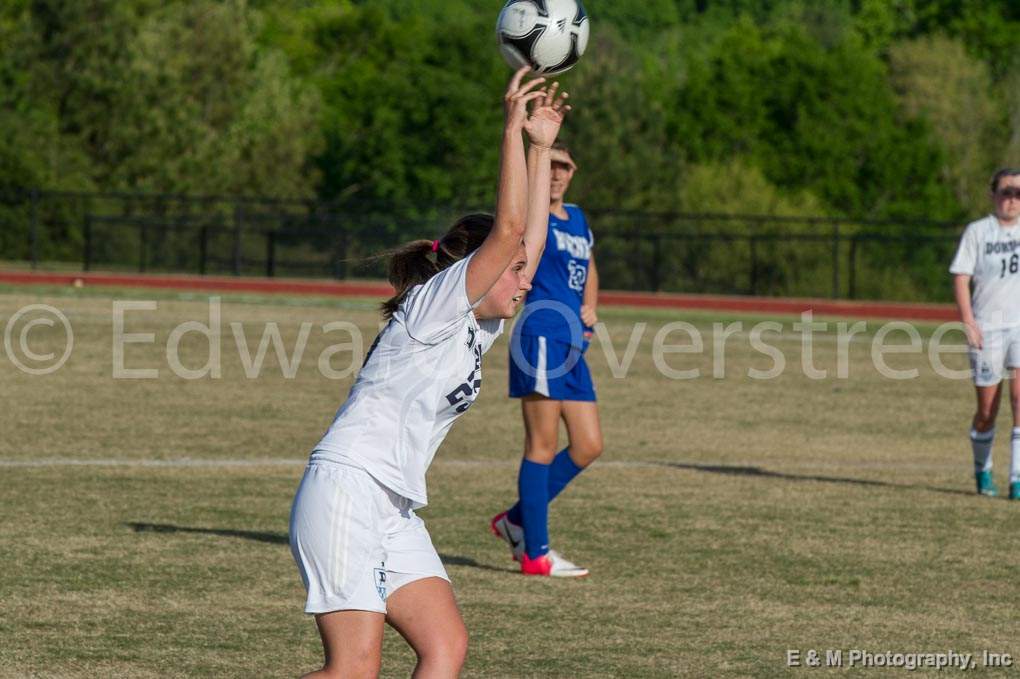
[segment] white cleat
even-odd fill
[[[493,534],[501,539],[509,545],[511,549],[514,561],[520,561],[524,553],[525,549],[524,532],[522,527],[515,524],[510,521],[507,516],[507,512],[503,512],[492,519],[490,523],[490,529]]]

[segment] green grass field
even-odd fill
[[[581,582],[521,578],[486,522],[511,501],[522,438],[518,404],[506,399],[506,339],[487,355],[481,398],[450,434],[429,474],[431,505],[421,512],[450,573],[472,638],[464,677],[762,677],[830,674],[896,676],[907,670],[786,668],[787,649],[977,653],[977,676],[1003,676],[1013,671],[981,668],[981,650],[1020,656],[1013,577],[1020,548],[1020,505],[974,496],[967,432],[973,397],[969,381],[938,378],[920,353],[889,356],[896,369],[919,368],[917,379],[888,380],[873,367],[867,335],[849,346],[848,379],[836,378],[838,342],[830,331],[814,344],[814,364],[829,371],[826,379],[809,379],[800,367],[801,343],[793,334],[769,342],[785,353],[789,368],[775,380],[749,380],[747,369],[770,369],[772,359],[752,349],[745,333],[759,319],[605,308],[601,313],[619,359],[637,321],[648,324],[626,377],[615,379],[599,343],[588,353],[599,391],[606,446],[604,457],[552,505],[552,544],[593,573]],[[306,458],[352,382],[323,377],[316,363],[326,347],[350,338],[320,331],[330,320],[354,321],[370,344],[379,321],[371,302],[289,298],[223,297],[222,377],[187,380],[174,375],[163,352],[170,330],[186,321],[208,322],[208,304],[202,296],[155,292],[1,288],[0,331],[25,304],[44,303],[60,309],[74,328],[74,349],[64,367],[49,375],[27,375],[0,353],[0,489],[0,677],[288,677],[316,668],[322,653],[313,622],[302,613],[303,591],[287,545],[288,510]],[[730,337],[723,379],[712,378],[711,338],[703,355],[669,354],[672,369],[701,369],[700,379],[670,380],[656,368],[651,347],[658,328],[679,319],[708,331],[714,321],[743,321],[745,335]],[[312,324],[301,366],[287,379],[270,347],[260,378],[247,379],[230,329],[239,322],[252,352],[267,322],[277,322],[286,346],[293,349],[303,322]],[[155,334],[155,343],[125,346],[126,367],[158,369],[158,379],[113,379],[112,300],[155,300],[158,310],[127,313],[126,332]],[[382,676],[408,676],[414,657],[396,633],[387,632]],[[63,330],[36,326],[29,335],[34,353],[62,352]],[[205,364],[209,344],[192,332],[182,341],[182,363],[193,369]],[[994,453],[1000,490],[1008,467],[1007,406]],[[352,350],[332,357],[335,370],[361,361]],[[945,363],[963,369],[966,357],[953,354]]]

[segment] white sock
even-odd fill
[[[992,467],[992,460],[991,455],[995,431],[994,427],[985,432],[979,432],[973,429],[971,430],[970,435],[972,446],[975,473],[986,471],[990,471]]]
[[[1012,431],[1011,446],[1011,456],[1010,479],[1010,483],[1020,482],[1020,427],[1014,427]]]

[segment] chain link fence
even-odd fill
[[[425,206],[410,212],[363,206],[342,208],[322,202],[229,197],[115,193],[79,193],[34,190],[0,193],[0,257],[7,265],[37,268],[287,277],[384,278],[385,258],[378,255],[410,238],[437,238],[458,215],[474,210],[451,206]],[[609,289],[738,294],[939,301],[952,298],[947,268],[958,239],[961,225],[925,220],[858,220],[842,218],[642,212],[593,209],[587,211],[595,236],[601,285]]]

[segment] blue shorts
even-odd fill
[[[586,401],[596,402],[594,387],[582,350],[567,343],[540,336],[514,334],[511,339],[509,374],[509,397],[518,398],[535,393],[557,400]]]

